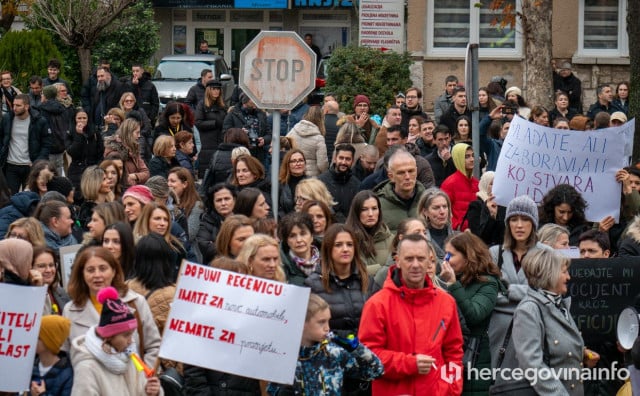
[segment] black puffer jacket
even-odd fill
[[[336,170],[335,164],[332,164],[330,169],[318,176],[318,179],[323,182],[337,203],[334,207],[337,222],[344,222],[348,214],[353,198],[360,190],[360,183],[361,181],[354,176],[351,169],[348,169],[347,172],[341,173]]]
[[[219,145],[217,150],[211,159],[210,163],[203,180],[200,193],[204,196],[209,188],[219,183],[228,182],[233,171],[231,159],[231,156],[233,149],[240,146],[239,144],[229,143],[223,143]]]
[[[312,292],[321,296],[329,304],[331,313],[330,328],[340,336],[345,337],[350,334],[357,334],[364,304],[371,294],[373,283],[373,279],[369,276],[369,280],[367,293],[362,293],[361,289],[362,285],[361,278],[354,268],[354,272],[346,279],[340,279],[333,274],[330,275],[329,284],[331,290],[331,294],[325,290],[322,283],[322,276],[319,269],[314,273],[306,278],[304,282],[306,286],[310,287]]]
[[[213,210],[203,213],[200,223],[199,229],[196,238],[197,243],[203,258],[203,263],[209,263],[216,256],[216,247],[215,242],[223,220],[222,217]]]
[[[51,133],[51,139],[50,154],[59,154],[64,152],[66,148],[66,144],[69,139],[70,133],[73,126],[75,114],[75,110],[72,106],[66,107],[60,102],[54,99],[41,102],[39,109],[41,115],[47,120]]]
[[[261,393],[258,380],[206,369],[196,366],[184,365],[185,394],[191,396],[259,396]]]
[[[102,135],[94,130],[89,124],[84,129],[84,133],[80,134],[75,131],[75,126],[73,126],[67,148],[67,152],[72,158],[68,171],[68,175],[78,193],[80,190],[80,183],[82,174],[88,166],[99,164],[103,158],[104,148]]]

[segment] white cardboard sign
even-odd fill
[[[159,353],[161,357],[211,369],[262,380],[289,384],[293,381],[310,289],[183,261],[171,310],[166,323]]]
[[[42,315],[47,287],[34,287],[22,286],[0,283],[0,371],[2,379],[0,381],[0,391],[9,392],[20,392],[29,389]]]
[[[622,126],[594,131],[580,131],[560,130],[541,126],[515,116],[503,145],[499,157],[492,191],[499,205],[507,206],[512,199],[521,195],[527,195],[539,204],[547,192],[558,184],[571,184],[581,194],[588,204],[586,215],[587,220],[597,222],[608,216],[613,216],[618,223],[620,208],[621,185],[615,180],[615,172],[627,165],[629,140],[635,128],[635,120],[630,121]]]

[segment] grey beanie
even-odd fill
[[[508,205],[506,212],[505,220],[505,224],[508,225],[510,217],[517,215],[525,216],[531,220],[536,231],[538,227],[538,208],[535,202],[529,197],[525,195],[521,195],[513,199]]]

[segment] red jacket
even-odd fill
[[[373,295],[366,303],[363,310],[358,337],[362,343],[371,349],[381,360],[384,366],[384,375],[374,381],[372,386],[373,396],[405,395],[422,395],[447,396],[460,395],[462,391],[462,380],[461,369],[454,379],[452,364],[462,368],[463,340],[455,300],[445,291],[434,286],[427,277],[424,289],[411,289],[404,286],[399,268],[393,265],[390,270],[382,290]],[[424,354],[435,358],[435,367],[427,374],[418,374],[415,354]]]
[[[452,229],[457,230],[464,218],[468,209],[469,204],[477,199],[476,194],[479,190],[479,183],[477,179],[473,177],[467,177],[458,170],[445,179],[440,188],[449,196],[452,207]],[[459,230],[463,231],[469,227],[466,221]]]

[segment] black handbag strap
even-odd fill
[[[504,248],[503,244],[499,244],[498,257],[497,267],[501,270],[502,267],[504,262],[503,256]]]
[[[512,318],[509,325],[502,345],[499,351],[499,356],[497,364],[497,368],[502,368],[502,364],[505,356],[507,348],[511,338],[514,318]],[[549,366],[550,362],[549,354],[549,350],[547,342],[546,337],[543,336],[544,343],[543,346],[543,362]],[[537,303],[533,302],[534,305],[538,308],[543,325],[546,332],[546,327],[544,317],[540,307]]]

